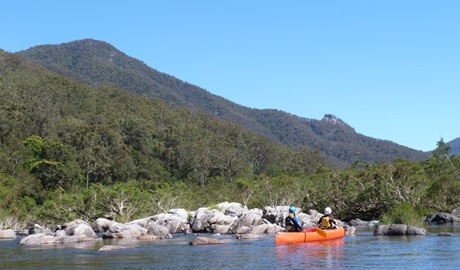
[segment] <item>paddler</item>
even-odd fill
[[[287,216],[285,220],[286,226],[286,231],[289,232],[298,232],[302,231],[302,226],[297,216],[296,217],[296,212],[297,208],[294,206],[290,206],[289,211],[289,215]]]
[[[324,215],[319,219],[318,223],[318,227],[319,227],[322,229],[333,229],[337,228],[337,224],[336,220],[332,218],[331,213],[332,215],[332,211],[330,207],[326,207],[324,211]]]

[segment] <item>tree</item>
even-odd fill
[[[88,188],[91,183],[96,183],[99,181],[103,181],[105,176],[109,170],[109,162],[108,149],[104,145],[96,126],[83,124],[79,126],[71,133],[71,137],[69,139],[69,143],[74,146],[78,154],[77,161],[85,176],[86,188]]]
[[[76,156],[72,149],[66,146],[61,143],[55,142],[47,138],[44,138],[34,135],[24,139],[24,145],[31,151],[32,155],[25,161],[25,165],[32,174],[41,181],[42,186],[47,190],[52,190],[58,188],[67,188],[79,180],[80,171],[75,161]]]
[[[448,158],[448,154],[450,151],[452,147],[444,142],[443,138],[441,138],[440,141],[437,142],[437,147],[436,149],[432,151],[433,156],[437,158],[441,158],[444,157]]]
[[[237,178],[235,182],[237,192],[240,196],[240,200],[243,202],[244,206],[247,206],[251,203],[254,196],[258,192],[260,188],[257,182],[246,178]]]

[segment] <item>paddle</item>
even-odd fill
[[[317,233],[324,238],[328,237],[327,236],[326,232],[320,228],[318,227],[316,227],[315,230],[316,234]]]

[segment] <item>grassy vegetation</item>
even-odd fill
[[[382,215],[381,223],[386,224],[403,224],[411,226],[421,227],[425,227],[424,216],[423,211],[417,207],[412,206],[408,202],[404,202],[399,204],[392,207]]]

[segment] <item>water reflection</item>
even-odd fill
[[[338,239],[334,240],[326,241],[303,243],[287,244],[276,245],[277,260],[280,265],[296,268],[300,267],[305,268],[324,268],[341,269],[345,268],[344,262],[345,256],[344,246],[345,242],[343,239]]]

